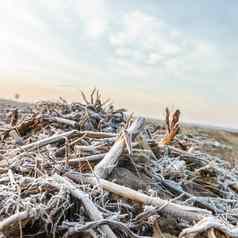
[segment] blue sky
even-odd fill
[[[237,91],[238,83],[238,38],[237,17],[238,2],[234,0],[226,1],[219,0],[215,1],[163,0],[123,0],[119,1],[107,0],[41,0],[37,1],[29,0],[10,0],[0,3],[0,82],[2,86],[0,92],[5,97],[10,97],[17,91],[22,95],[22,99],[27,100],[46,97],[56,98],[59,94],[73,101],[79,97],[79,89],[87,89],[95,86],[105,91],[105,95],[110,97],[117,103],[128,108],[136,113],[156,117],[162,117],[164,106],[179,107],[182,111],[184,120],[234,127],[238,127],[237,123],[238,115],[237,109],[238,101]]]

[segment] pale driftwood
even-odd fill
[[[237,226],[233,226],[229,224],[223,222],[215,217],[211,216],[203,219],[193,226],[185,229],[180,233],[179,238],[186,237],[191,237],[192,234],[194,238],[195,234],[196,235],[209,230],[211,229],[215,229],[218,230],[223,233],[227,236],[234,238],[238,238],[238,228]]]
[[[104,158],[105,154],[106,153],[100,153],[102,154],[97,154],[88,156],[75,159],[69,159],[68,162],[69,165],[73,166],[77,165],[82,162],[88,162],[86,161],[91,162],[98,161]],[[64,163],[63,161],[62,163]]]
[[[77,173],[77,175],[70,172],[64,175],[79,183],[83,181],[83,183],[88,183],[92,185],[100,185],[104,189],[120,196],[137,202],[146,205],[150,205],[158,207],[164,207],[159,211],[166,214],[176,217],[182,218],[189,221],[198,221],[202,219],[207,216],[211,215],[211,212],[207,210],[193,207],[176,204],[172,202],[166,201],[157,197],[152,197],[124,186],[119,185],[115,183],[99,178],[82,176],[81,174]]]
[[[232,189],[237,192],[238,192],[238,182],[233,182],[235,183],[232,183],[229,185],[231,189]]]
[[[10,151],[9,154],[15,155],[16,153],[20,152],[22,153],[27,151],[27,152],[35,150],[47,145],[50,144],[58,142],[67,138],[70,138],[74,136],[80,136],[79,131],[75,130],[70,130],[72,131],[65,132],[57,135],[57,134],[47,138],[42,139],[32,143],[28,144],[22,146],[17,148]],[[5,167],[9,165],[13,162],[18,158],[18,155],[10,159],[2,160],[0,162],[0,167]]]
[[[9,227],[10,225],[15,224],[20,221],[24,221],[22,220],[33,218],[37,216],[37,209],[32,209],[28,211],[19,212],[5,219],[0,222],[0,231],[2,231]]]
[[[65,138],[69,138],[75,135],[77,135],[79,134],[77,130],[74,130],[70,131],[63,133],[57,135],[57,134],[47,138],[42,139],[37,141],[20,147],[14,150],[14,152],[25,151],[31,151],[38,148],[45,146],[49,144],[55,143],[65,139]]]
[[[86,131],[86,130],[84,131],[80,131],[80,135],[85,135],[85,137],[96,138],[94,139],[108,138],[112,138],[117,136],[118,135],[114,133],[104,132],[90,131]]]
[[[50,118],[46,120],[49,120],[51,122],[55,122],[61,124],[67,125],[72,127],[75,128],[79,128],[79,123],[73,120],[67,119],[60,117],[50,117]]]
[[[24,142],[22,138],[23,137],[20,137],[16,131],[17,130],[12,129],[11,131],[10,129],[9,135],[14,139],[15,143],[15,144],[22,145],[24,144]]]
[[[61,185],[62,186],[69,191],[72,195],[73,196],[78,199],[82,202],[91,220],[95,221],[102,220],[103,218],[102,214],[97,208],[90,198],[88,194],[81,191],[71,182],[63,177],[59,175],[55,175],[51,178],[57,183],[53,185],[60,189]],[[107,235],[108,238],[115,238],[117,237],[108,225],[103,225],[101,228],[103,232]]]
[[[98,138],[108,138],[115,137],[116,135],[112,133],[94,132],[88,131],[84,131],[70,130],[72,131],[65,132],[57,135],[57,134],[47,138],[22,146],[14,150],[14,152],[23,151],[30,151],[41,147],[50,144],[58,142],[66,138],[70,138],[74,136],[80,136],[84,135],[89,137]]]
[[[74,222],[64,222],[62,226],[60,227],[65,228],[69,229],[68,230],[67,235],[69,235],[70,236],[83,231],[87,231],[87,230],[96,228],[100,226],[110,225],[111,226],[116,228],[126,234],[126,237],[131,238],[150,238],[152,237],[144,236],[140,236],[131,231],[125,224],[121,222],[108,219],[101,219],[103,220],[92,221],[94,222],[89,222],[84,225],[80,225]]]
[[[7,238],[2,231],[1,233],[0,231],[0,238]]]
[[[184,159],[186,161],[190,161],[197,164],[197,165],[202,166],[206,165],[209,162],[206,159],[199,157],[199,154],[197,154],[186,151],[183,150],[170,145],[162,145],[158,143],[159,144],[157,144],[160,149],[169,148],[170,151],[174,153],[182,156],[181,160],[182,159]]]
[[[94,171],[95,175],[102,178],[106,178],[109,176],[113,169],[116,165],[119,158],[122,153],[126,143],[124,135],[121,135],[114,144],[111,148],[109,152],[105,155],[104,159],[97,164],[94,169]],[[137,135],[142,130],[144,126],[145,120],[144,118],[137,118],[132,124],[126,131],[127,137],[131,138]]]
[[[79,142],[82,138],[87,137],[97,139],[104,140],[108,140],[109,138],[113,140],[115,139],[117,135],[113,133],[100,132],[88,131],[80,131],[79,134],[79,138],[69,143],[68,146],[69,148],[73,146]],[[57,150],[56,151],[54,155],[56,156],[54,157],[59,157],[64,155],[65,153],[65,147],[62,147]]]

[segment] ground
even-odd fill
[[[216,141],[226,146],[222,147],[218,147],[204,146],[204,152],[208,152],[209,154],[218,156],[225,159],[227,161],[231,162],[232,167],[233,166],[237,165],[238,161],[238,132],[226,129],[216,128],[209,128],[208,126],[204,127],[199,125],[186,124],[182,124],[182,128],[181,133],[188,135],[203,135],[212,141]],[[17,107],[21,109],[28,106],[30,104],[11,100],[0,99],[0,120],[2,112],[7,112],[11,108]],[[163,121],[155,119],[148,119],[147,122],[156,125],[163,125]]]
[[[192,133],[206,134],[209,139],[220,142],[220,143],[225,145],[225,147],[217,147],[213,148],[209,147],[203,149],[209,153],[209,154],[218,156],[219,157],[223,158],[228,161],[234,166],[238,164],[238,132],[235,132],[226,130],[209,128],[197,127],[190,127],[188,126],[183,129],[184,134],[185,133],[189,133],[194,134]]]

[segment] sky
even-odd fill
[[[28,101],[48,98],[55,99],[62,96],[69,100],[80,100],[80,89],[88,92],[95,87],[99,88],[106,97],[110,97],[116,105],[125,107],[137,114],[158,118],[163,117],[165,105],[173,109],[179,108],[182,112],[182,120],[188,122],[195,122],[227,127],[238,128],[238,45],[238,17],[237,13],[238,1],[234,0],[227,1],[223,0],[212,1],[202,0],[198,1],[184,0],[122,0],[118,1],[108,0],[10,0],[0,2],[0,97],[13,98],[14,93],[19,93],[22,100]]]

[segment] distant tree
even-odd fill
[[[20,94],[16,93],[15,92],[14,97],[17,101],[20,97]]]

